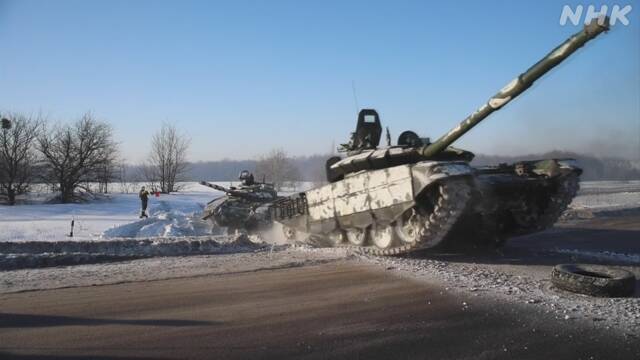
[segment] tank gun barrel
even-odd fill
[[[229,195],[254,201],[264,201],[264,198],[252,192],[237,190],[234,188],[228,188],[215,184],[210,183],[205,181],[199,181],[200,184],[214,189],[220,191],[224,192]]]
[[[579,32],[573,35],[532,66],[509,83],[483,105],[465,119],[457,126],[441,137],[436,141],[423,147],[419,150],[422,155],[426,157],[434,156],[445,149],[460,137],[495,111],[501,108],[526,90],[538,79],[567,58],[586,43],[609,29],[609,18],[606,16],[594,19]]]
[[[212,188],[219,191],[226,192],[230,191],[230,190],[222,186],[215,184],[210,183],[205,181],[200,181],[199,184],[205,186]]]

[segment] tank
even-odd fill
[[[202,216],[202,220],[209,220],[215,228],[226,228],[228,232],[233,232],[237,230],[251,232],[261,230],[271,225],[272,221],[269,210],[270,204],[278,199],[278,195],[273,185],[265,183],[253,183],[253,181],[248,185],[226,188],[219,185],[201,181],[200,184],[220,191],[224,192],[225,194],[207,203]]]
[[[537,232],[552,226],[576,194],[581,170],[572,159],[546,159],[485,167],[470,166],[474,153],[450,146],[461,136],[530,87],[537,80],[589,41],[608,29],[608,18],[602,17],[591,22],[513,80],[454,128],[433,142],[410,131],[402,132],[393,146],[387,129],[385,146],[380,146],[382,127],[378,113],[372,109],[361,110],[349,143],[340,146],[346,157],[333,157],[327,160],[326,169],[328,184],[278,200],[271,207],[272,218],[281,223],[287,239],[303,241],[312,238],[328,240],[332,246],[352,246],[377,255],[396,255],[420,249],[463,246],[480,247],[501,245],[510,237]]]

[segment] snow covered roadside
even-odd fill
[[[139,220],[140,210],[140,201],[136,194],[113,194],[103,199],[80,204],[38,204],[7,206],[0,206],[0,241],[91,241],[110,237],[161,236],[192,236],[205,235],[210,227],[199,221],[198,217],[207,202],[217,195],[210,192],[203,191],[174,194],[163,194],[150,200],[149,213],[153,220]],[[72,219],[75,223],[73,237],[69,237]],[[133,227],[118,228],[134,223]]]
[[[373,257],[361,255],[354,260],[367,264],[373,264],[399,275],[425,282],[440,284],[447,290],[467,299],[460,305],[464,308],[473,307],[475,298],[492,299],[534,307],[538,310],[548,314],[552,314],[560,321],[583,321],[598,327],[619,331],[630,337],[640,337],[640,297],[624,298],[597,298],[567,292],[553,288],[549,279],[550,269],[537,269],[531,266],[498,266],[486,264],[459,263],[429,259],[420,259],[381,257]],[[634,267],[636,276],[640,277],[640,267]]]
[[[245,234],[234,236],[215,236],[163,238],[111,239],[107,241],[95,241],[23,242],[0,242],[0,270],[6,270],[92,263],[161,256],[179,256],[209,254],[223,254],[256,251],[269,247],[264,243],[253,243]]]
[[[305,266],[348,259],[351,255],[335,248],[329,251],[294,248],[281,246],[269,246],[255,251],[212,255],[158,257],[114,263],[110,263],[5,271],[0,278],[0,294],[71,287],[94,286],[132,282],[141,282],[197,276],[218,275]]]

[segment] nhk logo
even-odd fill
[[[632,10],[632,5],[627,5],[623,7],[616,5],[612,6],[609,14],[609,7],[603,4],[597,12],[596,7],[592,5],[587,6],[587,10],[585,14],[583,5],[578,5],[573,8],[568,5],[564,5],[559,22],[561,26],[565,26],[568,20],[575,26],[579,25],[584,12],[584,24],[588,24],[592,19],[597,18],[602,22],[604,21],[604,16],[609,15],[610,19],[610,25],[614,25],[618,22],[626,26],[630,23],[627,16]]]

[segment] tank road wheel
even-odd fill
[[[346,231],[346,236],[349,243],[356,246],[363,246],[367,238],[367,231],[366,231],[362,229],[354,228],[356,229],[350,229]]]
[[[445,179],[442,183],[436,184],[417,199],[417,203],[415,207],[406,211],[395,223],[385,227],[373,227],[370,232],[371,246],[363,246],[362,250],[373,255],[397,255],[406,253],[418,248],[427,249],[440,245],[444,241],[454,225],[458,221],[468,205],[471,195],[471,185],[466,178]]]
[[[396,226],[396,231],[405,245],[401,251],[405,252],[417,248],[427,249],[436,247],[443,242],[463,213],[471,197],[471,187],[467,179],[449,179],[439,184],[421,199],[416,208],[408,210],[401,218]]]
[[[394,226],[390,225],[389,226],[379,227],[371,227],[371,239],[374,245],[380,249],[387,249],[392,248],[395,244],[396,235]]]
[[[394,228],[397,236],[403,243],[410,244],[414,244],[417,242],[424,231],[423,226],[426,221],[424,217],[417,213],[416,209],[413,208],[406,211],[397,222]]]
[[[292,228],[285,226],[283,226],[283,233],[287,241],[295,241],[296,239],[296,230]]]
[[[333,232],[332,232],[327,236],[332,246],[340,246],[349,240],[348,239],[346,232],[342,230],[337,230]]]
[[[464,179],[452,179],[444,182],[438,185],[437,194],[437,200],[433,199],[432,208],[428,216],[423,217],[424,221],[420,230],[421,235],[418,246],[425,249],[432,248],[441,244],[465,210],[471,196],[471,189],[469,183]]]

